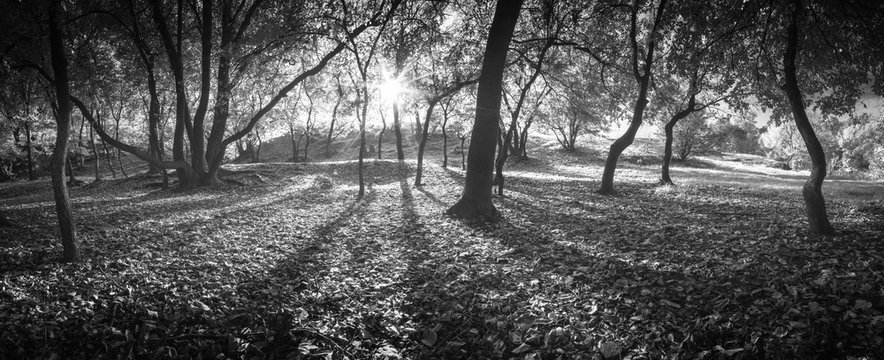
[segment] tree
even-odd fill
[[[498,124],[500,117],[502,82],[508,49],[523,1],[517,0],[507,2],[499,0],[496,5],[494,17],[487,39],[478,86],[476,102],[476,113],[471,138],[468,164],[464,188],[460,199],[447,210],[448,215],[459,218],[492,220],[498,218],[499,214],[491,200],[491,182],[493,173],[494,151],[498,130]]]
[[[649,102],[648,97],[649,88],[653,74],[656,47],[662,30],[668,0],[661,0],[654,11],[646,15],[652,19],[646,36],[647,40],[644,48],[639,46],[639,16],[646,16],[642,12],[642,5],[636,0],[629,6],[624,6],[629,12],[629,33],[628,37],[630,58],[629,65],[637,87],[637,93],[633,109],[633,114],[628,127],[624,134],[612,143],[606,160],[599,191],[600,194],[611,194],[614,190],[613,184],[614,174],[621,153],[634,141],[635,136],[643,121],[644,112]]]
[[[81,258],[79,241],[67,186],[64,179],[64,172],[67,161],[67,150],[71,127],[71,104],[69,90],[69,86],[64,29],[64,10],[60,3],[53,1],[48,8],[48,23],[50,47],[51,64],[54,77],[55,98],[57,110],[56,115],[57,129],[55,146],[52,157],[51,166],[52,185],[56,207],[56,212],[61,233],[63,248],[63,261],[78,262]]]
[[[761,104],[773,110],[773,119],[781,120],[790,113],[811,160],[811,172],[802,190],[809,232],[815,234],[832,234],[835,230],[829,221],[822,189],[827,172],[827,162],[824,149],[808,116],[806,94],[823,98],[816,105],[830,113],[841,114],[854,110],[863,84],[869,83],[868,75],[880,67],[879,48],[870,45],[881,35],[870,30],[878,29],[884,17],[884,5],[875,1],[857,1],[843,4],[820,1],[795,0],[785,3],[750,2],[746,5],[754,7],[758,25],[751,42],[762,49],[762,56],[746,59],[750,64]]]
[[[356,41],[356,36],[348,32],[347,40],[349,44],[349,49],[354,57],[359,77],[359,81],[351,76],[351,80],[357,93],[359,109],[356,113],[359,120],[359,134],[360,140],[358,160],[358,168],[359,188],[357,199],[361,200],[364,196],[365,191],[364,170],[364,162],[366,142],[366,135],[365,133],[368,114],[368,107],[371,96],[370,90],[369,79],[370,66],[375,63],[373,61],[378,46],[378,42],[393,14],[402,0],[395,0],[386,16],[378,24],[380,27],[374,37],[368,44],[368,49],[365,53],[360,48]],[[345,5],[344,12],[350,12]]]
[[[798,84],[796,66],[796,58],[799,50],[798,29],[804,15],[804,5],[801,0],[792,0],[791,17],[788,21],[786,47],[783,57],[783,69],[785,80],[783,88],[789,100],[796,126],[803,138],[812,162],[811,174],[804,186],[802,193],[804,198],[809,227],[811,232],[817,234],[829,234],[834,233],[834,229],[829,222],[822,191],[822,185],[826,175],[827,167],[824,151],[806,114],[801,91]]]
[[[476,79],[467,80],[457,81],[446,88],[437,93],[432,95],[426,99],[428,106],[424,117],[425,121],[422,127],[422,132],[419,145],[417,159],[417,167],[414,186],[422,186],[423,161],[426,144],[429,136],[430,121],[435,107],[440,101],[457,93],[462,88],[475,83]]]
[[[173,144],[173,161],[164,161],[151,157],[148,152],[114,139],[96,126],[96,132],[106,141],[159,167],[177,169],[184,186],[215,184],[227,146],[253,132],[258,122],[269,112],[291,91],[306,79],[319,73],[334,58],[349,46],[349,39],[357,36],[367,29],[386,22],[401,1],[394,0],[388,10],[384,1],[363,8],[361,12],[344,14],[344,18],[337,18],[337,14],[326,14],[332,7],[320,6],[305,8],[308,4],[290,4],[281,7],[271,2],[257,1],[234,8],[233,1],[220,1],[220,18],[214,12],[216,8],[211,1],[206,1],[191,15],[200,20],[197,29],[214,29],[220,27],[219,31],[199,31],[200,72],[195,87],[199,89],[199,100],[195,111],[191,117],[186,83],[190,80],[184,76],[182,57],[184,17],[188,15],[181,0],[177,2],[176,18],[178,35],[173,37],[166,8],[160,0],[150,0],[151,14],[160,35],[175,82],[176,104],[176,128]],[[232,99],[237,82],[257,63],[276,56],[290,55],[290,48],[298,41],[302,41],[301,45],[313,49],[327,45],[331,46],[301,72],[291,71],[289,80],[284,82],[263,106],[248,116],[240,129],[233,131],[227,128],[232,106],[238,103]],[[312,34],[327,34],[329,38],[334,38],[329,29],[336,27],[322,21],[332,21],[344,31],[346,39],[332,41]],[[210,93],[214,86],[216,93],[212,110],[211,129],[205,140]],[[74,98],[74,103],[91,123],[95,124],[85,104]],[[185,140],[189,140],[191,152],[190,160],[184,158]],[[275,32],[266,32],[269,26],[291,26]],[[214,84],[211,77],[215,58],[218,64]],[[356,16],[365,15],[366,21],[354,26]],[[308,24],[318,29],[306,29],[307,20],[321,22]],[[305,9],[320,12],[312,17]],[[219,51],[212,51],[217,40]],[[350,7],[346,1],[342,1],[344,8]],[[269,33],[278,34],[273,36],[264,36]],[[301,62],[306,63],[307,59],[302,57]],[[260,30],[253,24],[260,24]]]

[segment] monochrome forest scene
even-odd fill
[[[884,359],[884,2],[877,0],[0,0],[0,360],[15,359],[348,359],[650,360],[655,359]]]

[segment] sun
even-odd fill
[[[384,74],[384,80],[378,87],[382,101],[395,102],[399,100],[400,95],[404,93],[406,89],[401,80],[395,77],[392,77],[387,74]]]

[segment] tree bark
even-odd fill
[[[672,156],[673,134],[674,127],[680,120],[685,118],[693,112],[696,101],[696,94],[692,94],[685,109],[683,109],[675,114],[664,127],[665,139],[663,161],[661,173],[660,185],[674,185],[670,177],[670,165]]]
[[[448,158],[448,148],[447,141],[448,137],[447,130],[447,125],[449,117],[448,111],[448,107],[443,107],[443,121],[441,129],[442,130],[443,148],[443,165],[442,163],[443,168],[447,168]]]
[[[827,169],[825,153],[806,114],[804,102],[801,91],[798,85],[796,66],[795,62],[798,52],[798,29],[799,23],[803,18],[803,5],[801,0],[792,0],[794,7],[787,30],[787,42],[783,60],[785,80],[783,88],[789,100],[796,125],[803,139],[812,163],[811,173],[804,185],[802,193],[805,203],[805,209],[810,233],[815,234],[833,234],[835,231],[828,218],[825,202],[822,192],[822,187],[826,174]]]
[[[459,218],[496,220],[500,215],[491,200],[491,184],[500,109],[503,72],[506,64],[506,55],[520,11],[523,0],[504,1],[498,0],[484,53],[484,57],[477,94],[475,119],[471,139],[465,184],[461,198],[446,211],[448,215]]]
[[[643,69],[639,72],[639,65],[638,61],[639,51],[637,42],[638,2],[635,2],[632,7],[630,35],[632,50],[632,61],[633,73],[638,85],[639,91],[635,102],[633,116],[626,132],[611,145],[605,164],[600,187],[598,194],[609,194],[614,192],[613,179],[619,158],[623,151],[633,143],[635,136],[643,121],[643,114],[648,102],[647,95],[652,73],[652,67],[654,58],[655,42],[652,37],[656,35],[651,33],[652,39],[648,43],[648,49],[644,61]],[[661,20],[667,1],[661,0],[658,6],[653,28],[655,29]]]
[[[63,26],[64,22],[58,19],[58,12],[62,11],[59,4],[53,2],[49,7],[49,35],[50,41],[51,63],[54,75],[54,84],[57,106],[57,125],[56,140],[51,163],[51,177],[56,209],[63,247],[63,260],[69,262],[78,262],[81,258],[79,241],[76,231],[76,224],[73,216],[70,198],[64,176],[64,168],[67,161],[67,150],[71,127],[71,106],[67,62],[64,44]]]
[[[185,149],[185,133],[193,133],[188,105],[182,55],[180,51],[181,39],[180,35],[177,46],[167,25],[161,0],[150,0],[153,18],[169,59],[169,64],[172,71],[175,83],[176,105],[176,120],[173,138],[173,161],[184,163],[186,158]],[[182,186],[192,186],[194,178],[193,168],[188,169],[178,168],[176,172]],[[178,29],[179,35],[183,28],[183,0],[178,0]]]

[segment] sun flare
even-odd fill
[[[382,83],[378,85],[379,92],[381,97],[383,101],[392,102],[398,101],[401,95],[407,90],[400,79],[385,74],[384,79],[385,79]]]

